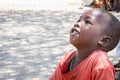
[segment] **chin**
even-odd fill
[[[71,38],[69,42],[71,42],[69,43],[73,45],[73,43],[74,45],[76,41],[75,41],[72,39]]]
[[[77,44],[77,43],[73,41],[70,41],[70,45],[71,43],[75,48]]]

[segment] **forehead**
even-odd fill
[[[86,11],[82,13],[81,17],[88,17],[95,20],[99,20],[103,19],[103,16],[101,11],[94,9],[90,9],[86,10]]]
[[[99,26],[99,28],[104,29],[106,29],[108,24],[110,23],[108,23],[110,19],[110,18],[108,14],[107,13],[103,13],[102,11],[95,9],[88,9],[90,10],[86,10],[86,11],[82,13],[81,18],[82,19],[86,20],[84,19],[91,19],[89,20],[93,22],[91,23],[95,24],[93,25],[97,27]]]

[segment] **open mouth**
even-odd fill
[[[71,30],[71,34],[79,34],[80,33],[80,29],[73,27]]]

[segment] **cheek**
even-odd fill
[[[81,45],[82,46],[86,44],[90,43],[92,38],[86,33],[81,33],[81,35],[77,36],[77,37],[72,39],[72,41],[71,41],[73,45]]]
[[[91,41],[93,39],[88,35],[85,34],[79,38],[79,42],[83,43],[87,43]]]
[[[91,30],[87,27],[81,30],[81,37],[87,38],[88,37],[92,35],[92,30]]]
[[[75,46],[84,46],[90,44],[93,40],[94,38],[93,31],[89,29],[85,28],[86,29],[82,29],[80,35],[79,35],[75,37],[70,38],[70,43],[74,45]]]
[[[85,43],[92,41],[94,37],[94,34],[92,30],[86,30],[82,32],[81,33],[81,37],[80,35],[79,40],[83,41],[81,42],[87,42]]]

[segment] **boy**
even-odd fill
[[[115,73],[114,68],[112,64],[109,60],[107,54],[107,52],[115,48],[118,43],[120,36],[120,24],[119,20],[109,13],[106,13],[108,12],[97,9],[90,9],[86,11],[85,11],[76,23],[75,23],[70,32],[70,43],[74,46],[75,46],[77,50],[67,53],[66,53],[64,57],[58,65],[55,71],[51,77],[50,80],[115,80]]]

